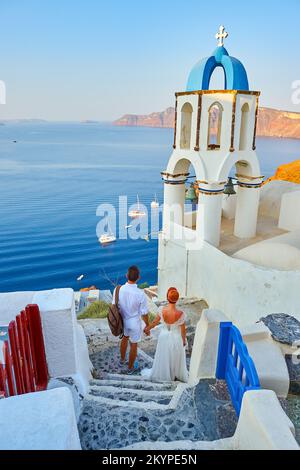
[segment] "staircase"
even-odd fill
[[[108,335],[106,341],[102,341],[100,349],[91,348],[90,358],[95,368],[94,379],[90,383],[90,389],[88,395],[83,399],[81,413],[78,425],[82,448],[88,450],[119,449],[145,441],[159,441],[168,442],[181,440],[202,441],[211,441],[232,436],[236,426],[236,417],[225,383],[214,380],[203,380],[195,388],[178,382],[168,382],[160,383],[147,380],[143,377],[135,375],[126,375],[120,370],[119,363],[120,356],[118,344]],[[138,361],[141,369],[151,367],[156,347],[156,339],[141,341],[138,353]],[[195,314],[195,322],[187,320],[187,335],[190,347],[187,353],[187,363],[189,363],[191,349],[193,342],[196,321],[199,317],[199,301],[194,305],[182,304],[181,309],[188,309],[190,319]]]
[[[147,440],[173,440],[178,437],[179,428],[182,439],[196,437],[196,416],[189,409],[191,400],[191,396],[185,384],[171,383],[157,383],[144,380],[142,377],[113,374],[108,374],[106,378],[101,380],[92,380],[89,394],[85,397],[79,424],[79,430],[83,449],[105,449],[120,448],[138,442]],[[185,421],[188,414],[189,420]]]

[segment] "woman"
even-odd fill
[[[155,327],[160,323],[163,325],[159,336],[154,360],[152,369],[144,369],[141,374],[147,377],[154,381],[177,381],[188,382],[188,373],[186,363],[186,356],[185,352],[186,340],[186,336],[185,317],[184,313],[176,308],[176,304],[179,298],[179,294],[176,288],[172,287],[168,291],[167,295],[168,305],[162,309],[153,322],[145,329],[145,333],[149,334],[151,329]]]

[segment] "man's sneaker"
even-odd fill
[[[140,372],[140,368],[138,362],[138,360],[135,360],[134,365],[132,369],[128,369],[127,372],[128,375],[132,375],[137,374]]]
[[[126,364],[126,360],[122,361],[124,360],[119,360],[118,366],[119,368],[123,368]]]

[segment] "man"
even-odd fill
[[[137,355],[137,350],[138,344],[141,340],[143,331],[143,320],[147,327],[149,325],[147,297],[142,290],[138,288],[137,283],[140,278],[140,273],[138,267],[132,266],[128,269],[127,276],[127,283],[120,288],[119,295],[119,308],[123,319],[124,327],[124,335],[121,341],[120,348],[121,357],[120,364],[121,368],[125,365],[125,361],[128,344],[130,341],[130,350],[128,368],[128,374],[133,374],[139,370],[135,366],[135,362]],[[115,301],[115,293],[114,291],[113,300],[113,304]]]

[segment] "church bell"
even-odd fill
[[[229,198],[232,195],[236,195],[236,191],[235,191],[233,182],[231,177],[229,177],[224,189],[224,194],[228,196]]]
[[[190,187],[187,189],[185,199],[188,201],[193,201],[197,200],[197,197],[194,186],[194,183],[191,183]]]

